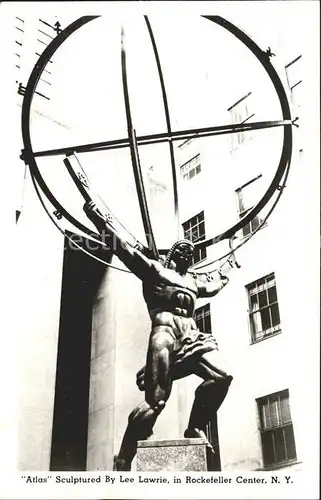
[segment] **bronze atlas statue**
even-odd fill
[[[126,65],[126,55],[124,29],[121,29],[121,67],[128,134],[126,138],[39,151],[33,151],[30,127],[31,106],[41,75],[57,50],[73,33],[101,16],[83,16],[58,33],[42,53],[33,70],[26,86],[22,108],[22,134],[24,146],[21,158],[29,166],[31,178],[42,205],[51,219],[58,228],[69,239],[68,232],[58,224],[67,222],[83,234],[101,243],[104,236],[112,237],[114,254],[142,281],[144,297],[151,321],[151,330],[145,366],[137,372],[137,384],[140,390],[145,392],[145,400],[131,412],[119,452],[115,459],[114,469],[123,471],[130,470],[132,461],[136,453],[138,440],[144,440],[151,436],[156,421],[170,397],[173,382],[194,373],[204,380],[197,389],[188,424],[184,434],[186,438],[202,437],[206,439],[208,451],[212,447],[207,440],[205,432],[207,424],[213,419],[226,396],[233,377],[225,366],[213,334],[199,331],[193,318],[197,298],[215,296],[229,281],[222,271],[223,266],[208,273],[199,270],[227,257],[230,267],[238,267],[233,252],[249,241],[265,223],[277,204],[283,192],[290,168],[292,147],[292,127],[297,121],[292,119],[286,92],[280,79],[270,60],[272,55],[270,48],[264,51],[244,32],[227,20],[219,16],[201,16],[201,22],[209,23],[228,32],[249,50],[271,81],[280,104],[282,119],[256,122],[252,121],[183,130],[172,130],[170,115],[160,60],[153,31],[148,16],[144,17],[155,57],[162,95],[166,120],[166,132],[138,136],[133,125],[130,107]],[[153,235],[148,209],[139,157],[139,146],[167,143],[169,147],[173,180],[174,218],[178,221],[178,194],[173,141],[244,132],[281,126],[283,138],[280,158],[274,177],[261,199],[229,228],[212,238],[194,244],[187,240],[178,240],[170,250],[158,251]],[[131,157],[138,199],[148,248],[133,237],[133,242],[118,229],[120,223],[106,206],[106,213],[90,188],[90,183],[75,153],[92,153],[119,148],[129,148]],[[64,164],[85,203],[84,209],[89,219],[97,228],[98,234],[83,224],[59,202],[42,175],[37,162],[38,157],[56,156],[65,155]],[[211,262],[206,262],[190,271],[194,249],[204,248],[225,240],[232,241],[236,233],[242,229],[262,211],[271,200],[271,205],[267,214],[255,230],[234,249],[231,244],[227,254]],[[109,267],[108,259],[89,253],[92,257]],[[73,156],[77,159],[76,166],[72,163]],[[50,207],[44,203],[43,195]],[[81,246],[82,251],[90,253]]]
[[[95,225],[100,233],[113,236],[114,246],[113,251],[119,258],[143,283],[143,293],[151,321],[151,330],[145,366],[137,374],[137,384],[140,390],[145,391],[145,401],[140,404],[131,412],[118,456],[115,457],[115,469],[129,471],[137,448],[137,441],[147,439],[151,434],[158,416],[164,408],[170,395],[173,381],[195,373],[205,381],[197,388],[187,428],[184,434],[186,438],[204,437],[210,446],[205,434],[206,426],[221,405],[227,393],[232,377],[227,371],[221,358],[216,340],[212,334],[200,332],[193,318],[197,297],[214,297],[228,282],[228,278],[220,273],[220,278],[218,282],[209,278],[205,283],[187,271],[192,261],[194,246],[189,240],[178,240],[170,249],[166,258],[157,260],[147,258],[139,248],[135,248],[120,238],[108,221],[101,213],[94,202],[87,202],[84,207],[87,216]]]

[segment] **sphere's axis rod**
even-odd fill
[[[170,116],[168,102],[163,73],[160,60],[155,38],[153,32],[148,16],[145,15],[144,17],[146,25],[148,30],[154,53],[159,77],[163,99],[164,109],[166,119],[167,131],[170,135],[172,131]],[[175,160],[175,156],[173,142],[170,138],[168,140],[170,156],[172,171],[173,187],[174,209],[174,215],[176,220],[177,230],[177,238],[179,238],[179,231],[180,227],[179,222],[179,206],[178,195],[177,176]]]
[[[133,171],[135,180],[136,188],[141,214],[148,247],[151,251],[154,259],[158,259],[159,255],[153,233],[149,212],[144,185],[138,150],[136,135],[132,120],[130,105],[128,83],[127,78],[126,57],[125,34],[123,26],[121,29],[121,63],[124,99],[128,132],[128,137],[130,149]]]
[[[293,123],[291,120],[278,120],[274,121],[262,121],[258,122],[234,124],[192,129],[154,134],[135,137],[139,146],[160,143],[170,141],[178,141],[193,138],[199,138],[244,132],[255,130],[265,129],[289,125]],[[71,146],[47,150],[33,152],[34,157],[41,157],[63,155],[67,155],[75,152],[82,153],[118,149],[131,146],[128,138]]]

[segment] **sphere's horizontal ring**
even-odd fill
[[[140,136],[136,136],[137,144],[141,146],[171,141],[176,141],[194,138],[202,138],[211,136],[237,133],[283,126],[292,124],[292,120],[276,120],[274,121],[264,121],[216,126],[203,128],[199,128],[179,131]],[[34,157],[56,156],[73,153],[83,153],[124,148],[129,146],[129,138],[108,141],[70,146],[48,150],[38,151],[33,153]]]

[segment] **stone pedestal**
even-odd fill
[[[192,439],[166,440],[158,440],[138,441],[137,456],[137,471],[207,471],[206,442],[203,438],[194,438]]]

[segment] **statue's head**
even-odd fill
[[[169,251],[166,258],[165,263],[165,267],[170,267],[171,262],[175,262],[176,270],[181,273],[185,273],[192,262],[192,259],[195,247],[191,241],[187,240],[180,240],[175,243]]]

